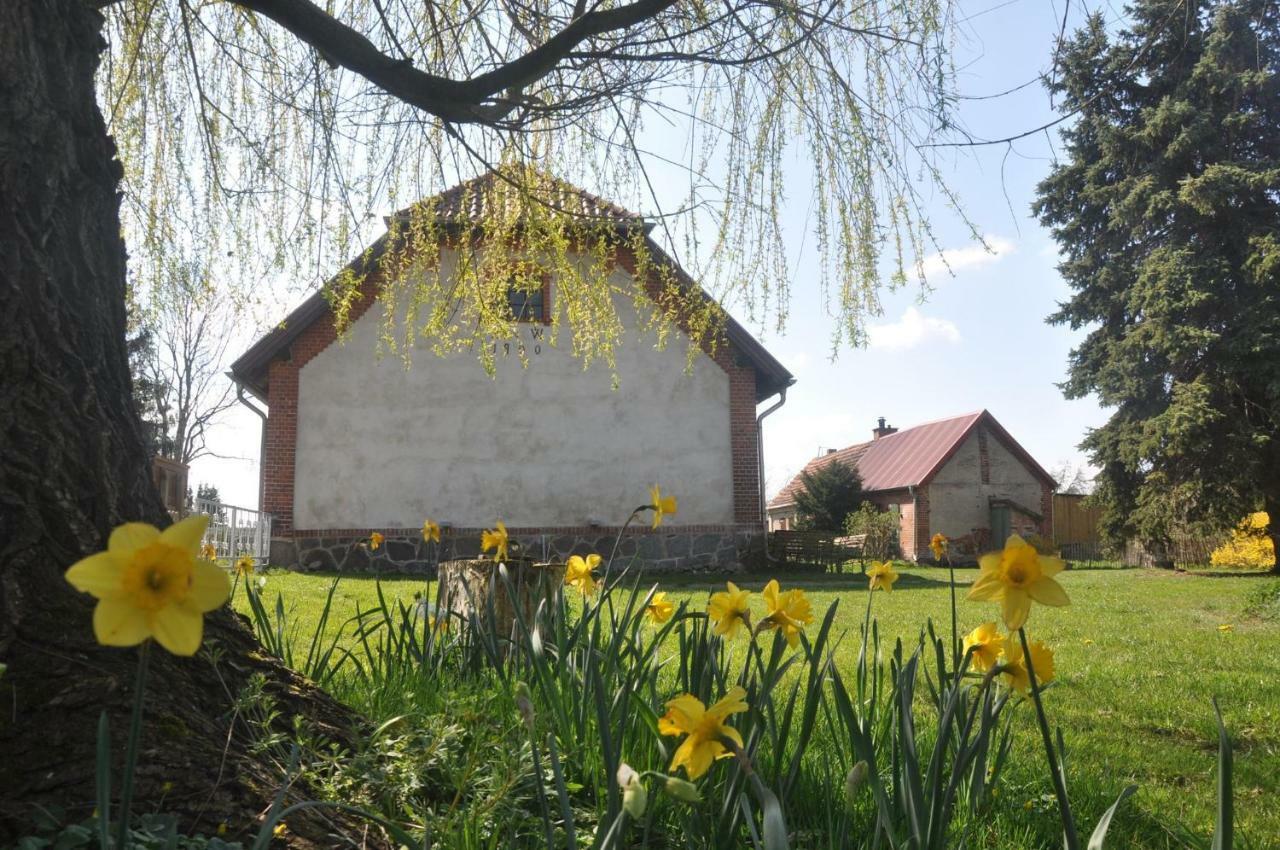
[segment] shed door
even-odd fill
[[[1000,505],[990,507],[990,518],[992,537],[992,544],[994,548],[1002,548],[1010,535],[1010,522],[1011,518],[1009,505]]]

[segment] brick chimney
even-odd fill
[[[873,431],[873,439],[877,440],[885,436],[892,434],[897,433],[898,429],[887,425],[884,417],[878,417],[878,426]]]

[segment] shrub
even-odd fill
[[[1259,511],[1251,514],[1243,520],[1233,531],[1230,539],[1211,553],[1210,562],[1213,566],[1240,569],[1263,569],[1273,567],[1276,562],[1276,555],[1273,543],[1268,533],[1270,519],[1268,513]]]
[[[865,557],[882,561],[897,557],[899,553],[900,516],[897,509],[881,510],[878,506],[866,501],[855,511],[847,515],[844,522],[845,532],[850,535],[867,535],[862,549]]]
[[[812,471],[806,470],[801,472],[802,489],[795,496],[799,527],[807,530],[840,531],[844,526],[844,518],[859,507],[864,500],[860,476],[854,468],[836,459]]]

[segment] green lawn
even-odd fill
[[[1115,827],[1136,847],[1178,846],[1169,833],[1177,821],[1206,837],[1212,829],[1217,739],[1211,700],[1217,698],[1234,741],[1237,826],[1255,847],[1280,847],[1280,680],[1280,603],[1257,604],[1280,580],[1259,576],[1204,576],[1153,570],[1072,570],[1059,577],[1073,603],[1062,610],[1036,606],[1028,627],[1033,639],[1042,639],[1056,650],[1057,681],[1045,698],[1052,723],[1060,725],[1067,744],[1070,790],[1082,820],[1091,823],[1126,784],[1138,784],[1139,792],[1123,810]],[[1052,835],[1051,789],[1035,736],[1032,712],[1020,708],[1013,766],[1001,787],[1006,809],[1000,814],[1005,834]],[[930,616],[940,631],[949,629],[949,594],[945,570],[907,567],[893,594],[877,594],[874,611],[883,636],[912,644]],[[866,603],[865,580],[857,576],[798,578],[791,582],[807,588],[819,615],[832,603],[839,603],[838,628],[849,633],[836,652],[843,671],[853,667],[858,647],[857,633]],[[332,577],[274,572],[267,576],[265,598],[273,606],[278,591],[305,632],[322,608]],[[368,578],[344,578],[337,589],[332,623],[376,603],[376,582]],[[715,581],[685,578],[660,581],[662,586],[700,611]],[[961,588],[959,610],[962,632],[997,616],[994,604],[965,602]],[[421,579],[385,578],[381,588],[388,598],[408,599],[428,589]],[[748,577],[739,583],[758,591],[765,579]],[[968,584],[974,571],[960,570],[956,581]],[[1003,840],[986,846],[1029,846]]]

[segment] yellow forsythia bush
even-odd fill
[[[1210,558],[1212,566],[1236,568],[1265,568],[1273,566],[1277,560],[1273,543],[1267,533],[1270,519],[1266,512],[1259,511],[1251,514],[1239,524],[1228,541],[1213,551]]]

